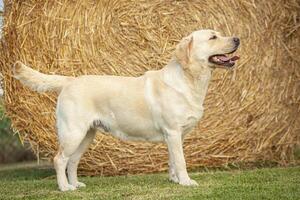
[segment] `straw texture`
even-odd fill
[[[241,47],[238,52],[241,57],[235,69],[229,71],[215,70],[205,102],[205,110],[204,117],[192,133],[187,136],[184,143],[184,149],[188,167],[193,168],[201,166],[223,166],[229,163],[254,163],[260,161],[267,161],[282,165],[295,163],[293,151],[300,142],[300,36],[300,3],[296,0],[282,0],[254,1],[244,0],[170,1],[123,0],[81,1],[61,0],[57,1],[47,0],[5,0],[5,6],[3,39],[1,43],[0,56],[1,71],[4,76],[6,112],[23,141],[29,141],[38,158],[52,159],[57,150],[57,140],[55,126],[55,111],[56,95],[52,93],[38,94],[31,91],[12,78],[11,67],[16,60],[20,60],[41,72],[74,76],[86,74],[138,76],[151,69],[159,69],[167,63],[176,45],[181,38],[198,29],[211,28],[228,35],[238,35],[241,39]],[[133,173],[146,173],[167,170],[167,150],[164,143],[124,142],[107,135],[99,134],[90,149],[85,155],[80,164],[80,173],[88,175],[111,175]]]

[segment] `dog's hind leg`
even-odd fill
[[[86,130],[81,130],[80,128],[76,127],[70,127],[63,125],[64,126],[59,126],[58,130],[59,138],[60,145],[58,154],[55,156],[54,161],[54,165],[56,172],[57,176],[57,180],[59,188],[61,191],[74,190],[77,188],[76,187],[68,183],[68,181],[66,175],[66,170],[67,164],[70,158],[75,152],[78,148],[85,137],[86,135]]]
[[[87,133],[85,137],[79,146],[69,159],[67,166],[68,179],[70,184],[78,188],[79,187],[85,187],[85,184],[78,181],[77,174],[77,168],[81,157],[88,148],[91,143],[95,137],[96,131],[95,129],[90,129]]]

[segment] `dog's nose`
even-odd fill
[[[233,43],[234,42],[236,46],[239,46],[240,42],[240,39],[238,37],[234,37],[233,39]]]

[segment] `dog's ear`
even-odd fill
[[[175,54],[175,56],[177,60],[182,66],[184,68],[186,68],[190,60],[191,52],[193,45],[193,36],[188,36],[184,38],[183,38],[176,47]]]

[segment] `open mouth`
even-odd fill
[[[239,56],[234,55],[236,56],[231,57],[227,54],[215,54],[217,55],[213,55],[209,57],[209,62],[210,62],[219,66],[229,67],[233,67],[235,64],[235,63],[239,58]],[[233,53],[232,51],[231,53]]]

